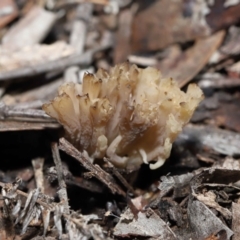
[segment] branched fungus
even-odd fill
[[[96,74],[85,73],[82,84],[68,83],[61,86],[57,97],[49,103],[42,105],[47,114],[56,119],[64,126],[66,137],[76,148],[87,153],[92,160],[108,157],[115,166],[131,169],[137,168],[143,163],[147,164],[151,161],[156,162],[150,164],[150,168],[155,169],[161,166],[169,156],[173,142],[181,131],[183,126],[189,121],[194,111],[203,97],[203,93],[197,85],[193,84],[189,85],[186,93],[180,90],[176,82],[171,79],[163,79],[159,70],[150,67],[142,69],[128,63],[124,63],[111,68],[109,73],[103,69],[99,69]]]

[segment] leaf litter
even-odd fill
[[[211,1],[203,0],[195,2],[187,1],[119,1],[115,0],[63,1],[21,1],[5,0],[0,3],[0,53],[0,137],[1,159],[0,184],[1,188],[0,215],[0,239],[148,239],[181,239],[218,240],[231,239],[236,240],[240,239],[239,218],[240,211],[239,204],[240,182],[239,143],[240,139],[239,116],[239,13],[240,5],[239,1]],[[78,150],[65,139],[60,125],[41,110],[42,105],[55,97],[59,86],[72,80],[76,83],[81,83],[83,73],[87,71],[94,73],[98,68],[109,70],[111,66],[125,61],[142,67],[152,66],[161,70],[163,77],[173,77],[184,90],[190,81],[197,83],[204,93],[205,97],[191,119],[175,141],[169,158],[162,167],[153,171],[145,163],[133,171],[114,167],[108,157],[97,163],[91,161],[87,152]]]

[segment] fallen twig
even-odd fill
[[[34,170],[34,174],[37,187],[37,188],[41,189],[41,190],[44,194],[44,179],[43,172],[44,158],[37,158],[32,160],[32,165]]]
[[[53,142],[51,146],[52,150],[53,159],[56,166],[56,168],[58,180],[59,185],[60,189],[58,192],[59,197],[60,199],[63,203],[65,207],[64,206],[64,211],[65,213],[69,213],[68,197],[66,188],[66,184],[64,179],[63,168],[59,153],[59,149],[58,148],[57,143]]]
[[[93,54],[94,54],[99,51],[103,50],[109,47],[110,45],[103,46],[97,47],[94,49],[89,50],[82,54],[74,54],[67,57],[62,58],[55,61],[50,61],[39,64],[35,66],[26,66],[23,68],[18,69],[10,71],[1,72],[0,75],[0,81],[6,80],[23,77],[32,76],[50,71],[62,70],[60,71],[62,71],[68,67],[74,65],[89,65],[92,61]]]
[[[118,193],[119,195],[126,196],[126,194],[117,184],[111,175],[110,175],[106,172],[99,166],[95,164],[92,164],[85,154],[80,153],[76,148],[65,139],[63,138],[61,138],[59,148],[68,154],[73,157],[81,163],[86,169],[90,171],[90,174],[98,179],[106,185],[112,192],[113,194]]]
[[[135,195],[135,192],[133,188],[120,173],[114,166],[107,158],[104,158],[105,162],[107,162],[108,165],[111,169],[113,173],[119,180],[128,190],[130,192]]]
[[[6,106],[2,101],[0,104],[0,119],[5,120],[5,119],[9,119],[21,121],[38,122],[52,122],[50,123],[56,122],[56,121],[47,115],[44,111],[35,109],[23,109],[14,107]]]

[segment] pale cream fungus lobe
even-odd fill
[[[203,97],[203,93],[197,85],[193,84],[189,85],[186,93],[180,90],[176,82],[171,79],[166,79],[162,78],[160,71],[150,67],[142,69],[128,63],[123,63],[111,68],[110,73],[100,68],[95,75],[87,73],[84,76],[82,84],[66,83],[60,87],[57,97],[49,103],[42,105],[45,112],[62,124],[65,130],[66,138],[78,149],[87,153],[92,161],[106,157],[110,159],[115,166],[131,169],[136,169],[143,163],[149,163],[151,160],[150,168],[154,169],[160,167],[169,156],[173,142],[181,131],[183,126],[189,121],[194,111]]]

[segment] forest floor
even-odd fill
[[[240,239],[240,15],[240,1],[224,0],[220,1],[148,0],[0,0],[0,7],[0,165],[0,185],[1,189],[0,210],[0,240],[21,239],[95,239],[144,239],[211,240]],[[108,70],[113,66],[127,61],[142,68],[150,66],[159,69],[165,78],[173,78],[184,92],[190,82],[196,83],[202,90],[205,97],[174,143],[170,156],[162,167],[152,171],[146,163],[133,171],[115,168],[108,160],[99,166],[88,159],[65,139],[62,126],[42,110],[42,105],[55,97],[59,86],[67,82],[80,83],[85,72],[94,73],[100,68]]]

